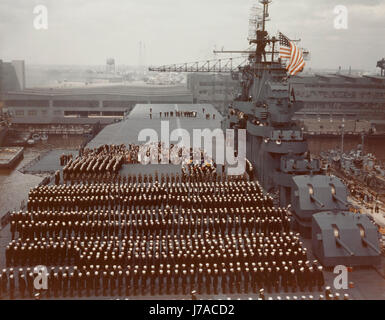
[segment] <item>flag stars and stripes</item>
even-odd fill
[[[279,33],[280,47],[279,55],[281,59],[289,60],[286,68],[290,75],[295,75],[299,72],[303,70],[305,63],[303,53],[301,49],[300,49],[291,41],[284,35],[281,33]]]

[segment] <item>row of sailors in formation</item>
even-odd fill
[[[136,155],[135,146],[130,146],[129,150],[125,145],[104,145],[94,149],[86,148],[80,150],[78,157],[74,161],[70,156],[62,155],[60,158],[60,164],[64,165],[63,172],[64,177],[67,177],[71,174],[85,172],[99,172],[101,173],[106,171],[113,172],[118,172],[124,163],[130,163],[131,157]]]
[[[108,196],[120,197],[135,196],[145,196],[163,197],[168,195],[184,197],[201,197],[204,195],[228,197],[244,196],[245,197],[261,197],[271,199],[271,197],[265,196],[263,192],[258,188],[239,183],[237,187],[232,189],[227,188],[225,184],[218,183],[218,186],[203,183],[201,184],[186,184],[174,185],[170,184],[156,185],[144,187],[140,185],[135,185],[118,186],[111,183],[108,187],[106,184],[98,185],[86,185],[88,184],[73,186],[64,185],[58,186],[41,186],[31,189],[29,193],[29,198],[39,197],[66,196]]]
[[[226,179],[224,174],[221,175],[223,176],[218,175],[218,174],[215,167],[210,166],[201,166],[197,169],[191,169],[189,170],[182,167],[182,171],[180,180],[183,182],[190,182],[188,181],[195,182],[216,181],[219,179]],[[239,179],[243,179],[243,176],[239,176]]]
[[[110,144],[106,144],[100,146],[96,148],[88,148],[88,147],[80,149],[79,153],[81,157],[93,156],[102,155],[119,155],[124,154],[128,150],[135,149],[136,145],[129,145],[128,149],[125,144],[117,145]]]
[[[163,112],[159,112],[160,119],[161,117],[162,119],[162,114],[164,118],[173,117],[174,115],[179,118],[183,117],[192,118],[190,117],[196,118],[197,116],[197,112],[195,111],[167,111]],[[152,119],[152,108],[150,108],[150,116]]]
[[[70,159],[66,162],[67,156],[60,157],[60,162],[66,164],[63,170],[63,177],[64,181],[80,178],[86,179],[85,173],[92,174],[88,178],[93,178],[92,173],[105,175],[105,172],[118,174],[123,164],[132,163],[139,163],[142,158],[151,159],[156,157],[159,163],[161,161],[162,153],[168,155],[170,163],[175,163],[174,158],[182,161],[182,171],[181,176],[166,175],[160,178],[163,181],[210,181],[217,178],[215,162],[200,149],[195,149],[178,148],[178,154],[173,151],[174,144],[167,148],[164,144],[157,142],[158,143],[148,144],[142,149],[138,146],[130,145],[128,150],[124,145],[120,146],[115,150],[105,151],[105,148],[112,146],[105,146],[85,152],[74,160]],[[146,175],[142,178],[140,174],[137,179],[147,182],[152,180],[152,176],[147,177]],[[60,181],[60,174],[58,171],[56,175],[57,185]],[[151,153],[152,148],[156,151]],[[201,159],[198,161],[190,159],[192,159]],[[63,161],[62,157],[66,157]]]
[[[237,246],[252,245],[257,244],[265,247],[274,244],[285,247],[289,244],[293,245],[303,246],[297,234],[290,232],[279,232],[266,234],[262,233],[256,234],[239,234],[223,235],[219,234],[215,235],[205,234],[181,235],[154,235],[144,236],[138,235],[135,237],[126,235],[122,237],[114,236],[77,237],[65,238],[60,237],[52,238],[38,238],[26,239],[25,242],[39,245],[46,242],[50,243],[53,241],[70,241],[70,243],[86,245],[90,246],[94,243],[112,246],[124,245],[126,243],[133,243],[138,246],[141,242],[142,245],[157,243],[164,245],[167,243],[173,243],[178,248],[178,244],[182,244],[194,242],[195,245],[202,246],[206,244],[210,246],[214,245],[225,246],[228,242],[237,244]],[[24,241],[15,239],[10,242],[22,244]]]
[[[106,171],[97,173],[88,172],[65,175],[63,177],[63,183],[73,185],[79,182],[85,183],[102,182],[123,184],[130,183],[138,183],[151,184],[158,181],[162,183],[192,183],[215,182],[245,181],[249,179],[246,174],[237,176],[229,176],[223,173],[219,175],[216,170],[212,171],[208,171],[203,169],[199,169],[199,172],[195,174],[190,174],[182,169],[181,173],[161,173],[160,177],[156,173],[152,174],[143,174],[139,172],[138,174],[133,173],[131,174],[123,175],[119,173]],[[56,174],[58,178],[58,185],[61,180],[60,172],[59,170]]]
[[[39,222],[78,222],[106,222],[137,223],[146,221],[164,225],[164,221],[171,220],[173,224],[175,220],[192,224],[196,221],[208,221],[208,223],[214,222],[220,225],[226,224],[227,225],[234,223],[239,224],[251,225],[264,218],[271,219],[280,219],[283,223],[289,215],[289,211],[286,209],[265,207],[259,208],[252,207],[195,209],[171,209],[166,207],[165,209],[156,209],[126,210],[122,211],[108,210],[84,210],[78,211],[74,210],[64,211],[37,211],[12,213],[10,217],[11,227],[21,223],[22,224],[32,222],[36,224]]]
[[[184,146],[176,145],[172,144],[168,145],[162,142],[151,142],[144,144],[139,147],[138,160],[139,163],[146,163],[159,164],[157,163],[181,164],[183,168],[186,165],[195,167],[195,170],[200,170],[198,169],[210,166],[216,168],[216,165],[213,159],[208,155],[206,151],[200,148],[188,148]]]
[[[12,239],[14,239],[17,233],[20,238],[24,239],[38,237],[55,237],[60,236],[64,237],[79,236],[111,236],[128,235],[173,234],[190,235],[198,233],[199,234],[207,232],[217,234],[226,234],[239,233],[246,234],[279,232],[284,231],[289,231],[290,225],[290,217],[282,218],[263,218],[249,219],[236,217],[234,220],[230,217],[220,219],[204,218],[194,218],[190,217],[190,219],[151,219],[127,221],[113,221],[109,222],[105,221],[93,222],[80,221],[70,222],[62,222],[53,220],[33,222],[35,221],[24,222],[20,221],[11,223],[11,229]]]
[[[105,144],[93,149],[89,148],[83,148],[81,154],[82,156],[86,156],[96,154],[96,155],[101,154],[107,155],[108,154],[113,154],[113,155],[121,153],[126,151],[127,149],[126,145],[122,144],[118,145],[110,144]],[[135,145],[129,145],[129,150],[135,147]]]
[[[263,250],[280,252],[281,250],[290,252],[295,251],[307,253],[304,247],[302,250],[302,244],[297,236],[291,233],[271,233],[269,234],[247,235],[248,234],[228,235],[197,235],[195,234],[190,236],[184,235],[128,236],[121,237],[113,236],[78,237],[64,238],[61,237],[51,238],[15,239],[10,242],[10,249],[30,248],[36,250],[46,247],[49,255],[49,249],[61,247],[67,250],[78,248],[87,251],[99,247],[107,252],[111,249],[114,253],[128,252],[132,249],[134,253],[141,252],[145,252],[154,253],[166,251],[180,250],[191,252],[203,250],[203,254],[208,250],[215,251],[219,251],[223,253],[238,251],[255,251]]]
[[[30,194],[27,205],[28,211],[39,211],[54,210],[61,211],[65,207],[67,211],[72,209],[79,210],[118,209],[122,211],[133,209],[147,209],[160,208],[164,209],[170,207],[173,209],[195,210],[212,209],[236,209],[241,210],[241,208],[273,208],[273,200],[269,197],[262,195],[227,195],[229,196],[204,194],[185,196],[180,196],[176,194],[158,195],[144,194],[130,195],[120,196],[111,192],[110,195],[100,196],[94,195],[90,192],[90,196],[80,196],[75,194],[70,196],[60,196],[59,194],[55,196],[38,196]]]
[[[82,189],[70,188],[66,186],[68,188],[54,188],[55,186],[49,187],[39,187],[31,190],[29,194],[29,200],[49,199],[55,197],[81,199],[95,197],[93,198],[99,200],[105,199],[109,200],[132,199],[147,201],[147,199],[153,199],[153,201],[161,201],[163,204],[174,199],[178,199],[188,201],[185,199],[190,198],[196,202],[200,200],[200,202],[225,201],[231,202],[240,199],[248,201],[252,200],[260,202],[266,202],[272,205],[272,198],[258,191],[254,192],[239,188],[235,193],[217,191],[207,188],[203,188],[197,189],[193,188],[189,189],[188,188],[170,189],[170,192],[166,189],[152,188],[112,188],[100,189],[89,186],[83,187]]]
[[[62,178],[64,179],[62,180],[60,171],[56,171],[54,176],[55,180],[54,179],[55,185],[65,184],[72,185],[81,182],[81,183],[98,182],[109,183],[113,184],[117,183],[121,184],[126,182],[123,182],[124,176],[117,173],[113,173],[107,172],[95,174],[90,173],[88,174],[85,173],[81,174],[70,175]]]
[[[305,257],[305,254],[294,251],[286,251],[288,252],[278,251],[265,252],[259,251],[243,251],[231,253],[222,253],[218,251],[210,253],[201,254],[195,249],[191,254],[183,253],[183,250],[168,254],[165,251],[160,254],[144,253],[139,254],[121,253],[115,256],[113,251],[103,252],[100,250],[95,253],[80,252],[79,248],[54,247],[48,249],[54,253],[49,255],[44,250],[46,249],[38,247],[23,248],[17,252],[16,248],[8,255],[7,266],[26,266],[42,264],[51,266],[53,265],[72,264],[80,266],[88,266],[96,264],[117,264],[125,266],[134,264],[145,265],[155,265],[159,266],[165,263],[179,263],[183,264],[200,263],[235,263],[239,262],[246,263],[263,263],[268,262],[280,265],[285,263],[290,267],[290,259],[297,260],[301,257]],[[65,256],[66,251],[75,252],[73,256]]]
[[[257,236],[242,234],[227,236],[206,233],[204,237],[182,235],[166,236],[126,236],[122,239],[112,236],[106,237],[37,238],[12,240],[6,248],[6,264],[11,265],[24,265],[37,262],[44,264],[64,263],[89,264],[111,260],[118,261],[120,265],[129,264],[133,261],[140,261],[145,264],[150,263],[156,264],[169,260],[175,263],[179,261],[191,261],[202,260],[227,262],[240,260],[252,262],[265,261],[294,261],[307,259],[307,251],[297,237],[289,233],[280,237],[280,233],[274,234],[261,234]]]
[[[119,172],[124,162],[124,156],[116,156],[106,155],[104,156],[99,156],[79,157],[74,160],[70,160],[63,169],[63,176],[66,177],[71,174],[75,173],[94,172],[100,172],[102,173],[106,171],[111,172],[115,172],[115,173]]]
[[[275,296],[266,296],[264,289],[260,289],[257,300],[267,300],[271,301],[275,300],[279,301],[286,300],[291,300],[296,301],[300,300],[305,301],[305,300],[309,301],[316,300],[350,300],[350,295],[346,293],[341,296],[339,292],[333,293],[330,287],[328,285],[324,290],[323,294],[313,295],[314,294],[302,295],[289,295],[283,296],[279,295]],[[191,296],[193,300],[197,300],[196,295],[196,291],[192,291]],[[252,297],[249,297],[248,300],[256,300]]]
[[[73,160],[73,154],[62,154],[59,159],[60,161],[60,166],[65,166],[69,163],[68,162]]]
[[[124,267],[117,265],[94,265],[79,267],[53,267],[46,269],[34,270],[30,268],[8,269],[3,269],[0,275],[0,293],[3,298],[8,295],[12,298],[19,297],[32,297],[35,288],[34,281],[39,274],[45,278],[41,282],[46,295],[56,297],[63,296],[102,295],[106,296],[125,295],[173,295],[184,294],[196,290],[198,294],[240,294],[257,293],[259,289],[266,289],[269,293],[282,291],[287,292],[305,292],[322,291],[325,283],[322,268],[317,261],[299,261],[289,266],[276,266],[272,264],[252,263],[208,263],[172,265],[168,264],[146,266],[135,265]]]
[[[219,196],[195,196],[191,197],[187,196],[175,196],[171,195],[158,196],[144,195],[119,197],[111,195],[109,196],[83,196],[63,197],[59,196],[55,197],[28,198],[27,211],[48,210],[69,210],[73,209],[82,210],[115,209],[123,210],[138,209],[164,208],[167,206],[174,208],[199,210],[220,208],[224,209],[259,208],[271,207],[272,203],[266,197],[256,196],[237,196],[233,197]]]
[[[310,301],[313,300],[350,300],[350,295],[346,293],[341,296],[341,294],[337,292],[335,293],[332,292],[331,287],[328,286],[324,288],[323,294],[319,294],[315,297],[313,294],[305,295],[288,295],[284,296],[278,295],[274,297],[272,296],[266,296],[264,289],[259,289],[258,300],[279,300],[277,301],[286,300],[295,300],[293,301],[301,300],[305,301],[306,300]],[[197,300],[196,293],[195,290],[191,292],[191,296],[192,300]],[[252,296],[247,300],[254,300]]]
[[[193,170],[189,170],[184,167],[181,167],[181,171],[161,173],[147,174],[138,173],[138,174],[133,173],[125,175],[119,175],[120,170],[112,171],[114,170],[94,171],[83,171],[73,172],[63,171],[63,179],[66,183],[73,182],[84,179],[84,181],[97,181],[105,178],[114,179],[114,182],[119,181],[119,183],[129,183],[133,182],[146,183],[151,183],[156,181],[167,182],[201,182],[218,181],[247,180],[247,175],[233,176],[227,176],[225,173],[226,168],[222,167],[223,172],[220,174],[215,167],[204,165],[195,165]]]
[[[118,172],[123,164],[141,163],[141,160],[149,159],[153,161],[156,157],[158,163],[166,156],[170,163],[175,163],[176,158],[183,163],[192,161],[190,159],[199,159],[200,164],[206,160],[211,164],[214,163],[202,149],[198,148],[195,149],[177,146],[175,149],[173,144],[168,146],[161,142],[154,142],[139,146],[131,143],[128,148],[124,145],[114,146],[116,145],[104,145],[98,148],[92,149],[87,148],[80,151],[80,155],[74,160],[63,155],[60,159],[60,163],[66,163],[63,172],[66,176],[73,173],[90,172],[101,172],[105,171]],[[209,169],[197,165],[194,172],[200,173],[202,169]]]
[[[30,197],[36,196],[36,197],[69,196],[79,195],[80,196],[86,196],[90,194],[100,196],[114,195],[121,196],[144,194],[149,194],[159,196],[166,195],[170,193],[182,196],[191,196],[203,194],[207,194],[219,196],[238,195],[264,195],[262,188],[257,182],[241,181],[232,181],[234,182],[186,183],[162,183],[156,182],[150,185],[142,183],[132,183],[124,185],[101,183],[97,183],[53,186],[55,185],[39,186],[31,189],[29,193]]]
[[[79,211],[75,210],[65,211],[52,211],[12,212],[10,216],[11,227],[12,229],[12,222],[19,223],[32,222],[49,222],[53,220],[55,222],[97,222],[101,221],[110,222],[142,222],[147,220],[152,221],[162,221],[172,219],[172,220],[195,221],[192,219],[212,219],[219,223],[223,223],[223,218],[229,221],[242,219],[246,223],[251,223],[259,218],[268,218],[270,219],[279,218],[283,221],[289,214],[288,209],[274,207],[260,208],[249,207],[231,208],[186,209],[172,209],[167,207],[164,209],[153,209],[129,210],[123,211],[111,210]]]

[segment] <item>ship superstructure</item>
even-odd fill
[[[256,31],[256,39],[250,41],[257,44],[255,55],[250,55],[250,63],[240,69],[242,82],[242,91],[232,106],[228,120],[230,127],[247,130],[247,158],[253,165],[259,180],[267,191],[277,193],[280,205],[284,207],[290,207],[295,219],[295,225],[306,238],[311,234],[314,252],[327,266],[338,262],[352,264],[366,264],[377,263],[379,253],[377,233],[365,233],[358,232],[364,223],[356,221],[354,216],[348,212],[347,189],[339,178],[322,174],[319,161],[311,158],[306,140],[301,130],[293,120],[293,115],[303,107],[303,101],[297,101],[296,93],[289,83],[287,70],[291,72],[292,58],[288,63],[288,69],[275,50],[277,38],[268,36],[265,26],[270,1],[261,1],[264,8],[262,29]],[[347,233],[342,230],[353,227],[357,228],[357,233]],[[266,46],[271,48],[271,55],[267,53]],[[365,221],[365,225],[369,228],[371,222]],[[290,46],[294,46],[293,40]],[[340,240],[343,234],[344,240]]]
[[[359,217],[348,212],[347,189],[338,177],[324,175],[321,170],[319,161],[311,158],[302,130],[293,119],[294,114],[303,108],[303,101],[297,100],[294,88],[290,86],[288,73],[295,75],[300,69],[293,72],[293,60],[289,60],[287,68],[278,49],[281,37],[270,36],[266,29],[270,0],[260,0],[263,10],[259,27],[255,32],[255,37],[249,40],[250,45],[255,45],[255,50],[249,52],[248,63],[238,67],[241,91],[229,109],[224,127],[247,131],[247,157],[256,172],[256,177],[267,192],[277,194],[280,206],[289,207],[294,217],[294,228],[299,230],[306,237],[311,237],[314,254],[326,265],[332,266],[340,263],[347,265],[365,265],[378,263],[380,254],[377,231],[366,216]],[[287,39],[291,47],[297,48],[298,41]],[[153,69],[159,71],[170,71],[166,68]],[[207,72],[207,68],[195,71]]]

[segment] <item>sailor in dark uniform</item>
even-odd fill
[[[141,276],[141,291],[142,295],[146,295],[147,285],[147,271],[145,268],[143,271],[142,269]]]
[[[70,297],[73,297],[74,295],[74,293],[76,289],[76,284],[77,280],[75,276],[75,274],[74,272],[70,272],[69,275],[69,293]]]
[[[177,295],[178,293],[179,284],[179,280],[180,276],[178,268],[176,267],[174,270],[174,280],[173,278],[174,284],[174,294]]]
[[[25,296],[26,284],[25,275],[23,274],[19,275],[19,285],[18,285],[20,296],[23,300]]]
[[[259,294],[259,299],[261,300],[265,300],[265,298],[264,289],[262,289],[264,288],[260,289]]]
[[[219,273],[218,269],[214,269],[213,278],[213,286],[214,294],[217,295],[218,295],[218,291],[219,277]]]
[[[133,295],[135,295],[136,296],[138,292],[139,286],[139,271],[136,269],[134,269],[133,272]]]
[[[102,294],[103,296],[107,296],[108,284],[108,275],[106,271],[103,271],[102,274]]]
[[[197,280],[197,290],[198,294],[202,294],[203,277],[203,269],[201,268],[198,269]]]
[[[111,271],[108,276],[109,276],[110,295],[113,296],[115,295],[116,283],[116,272],[112,271]]]
[[[315,271],[316,285],[318,289],[319,292],[321,292],[323,287],[325,284],[325,282],[323,272],[323,268],[322,266],[318,266],[317,270]]]
[[[65,272],[64,274],[63,272],[62,281],[62,293],[63,297],[66,297],[68,288],[68,281],[69,281],[67,272]]]
[[[230,294],[233,294],[234,292],[235,277],[235,273],[233,268],[230,268],[229,273],[229,290]]]
[[[28,272],[29,267],[28,269],[27,267],[27,287],[30,299],[31,297],[32,299],[34,287],[33,283],[34,281],[34,277],[32,272]]]
[[[13,274],[10,274],[9,279],[9,295],[11,300],[13,300],[15,296],[15,279]]]
[[[309,289],[309,292],[313,292],[314,287],[316,283],[316,278],[314,269],[310,265],[310,267],[308,266],[305,271],[307,280],[307,284]]]
[[[77,286],[78,292],[78,296],[81,297],[83,293],[83,290],[85,286],[85,281],[86,275],[84,269],[82,273],[79,269],[77,279],[78,281]]]
[[[58,297],[58,290],[59,292],[58,285],[59,287],[58,280],[58,276],[56,272],[55,272],[53,276],[52,283],[53,291],[53,295],[54,297]],[[31,285],[27,282],[28,283],[28,289],[30,289],[30,287],[32,292],[33,285],[31,282]],[[33,279],[33,274],[31,274],[32,278]],[[32,293],[30,296],[32,297]],[[33,280],[31,281],[33,282]]]
[[[293,293],[297,291],[297,278],[295,273],[295,269],[291,269],[288,275],[289,275],[288,280],[289,285]]]
[[[131,277],[130,270],[126,270],[125,273],[125,292],[126,296],[130,296],[131,281]]]
[[[155,270],[151,270],[150,273],[150,293],[153,297],[155,294],[156,277],[156,273]]]
[[[191,269],[190,267],[189,275],[190,291],[191,291],[195,290],[196,286],[196,282],[195,265],[193,264],[191,264]]]
[[[206,292],[207,294],[211,294],[212,274],[212,273],[211,269],[207,269],[205,274],[206,286]]]

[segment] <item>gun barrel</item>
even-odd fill
[[[335,195],[333,195],[333,199],[336,201],[337,201],[341,203],[345,206],[348,206],[348,203]]]
[[[338,238],[336,238],[336,242],[344,249],[348,252],[350,256],[354,256],[355,255],[353,251],[343,242]]]
[[[381,251],[369,241],[364,238],[362,238],[362,241],[367,245],[378,254],[381,254]]]
[[[322,202],[312,195],[311,198],[311,200],[315,202],[322,208],[325,206]]]

